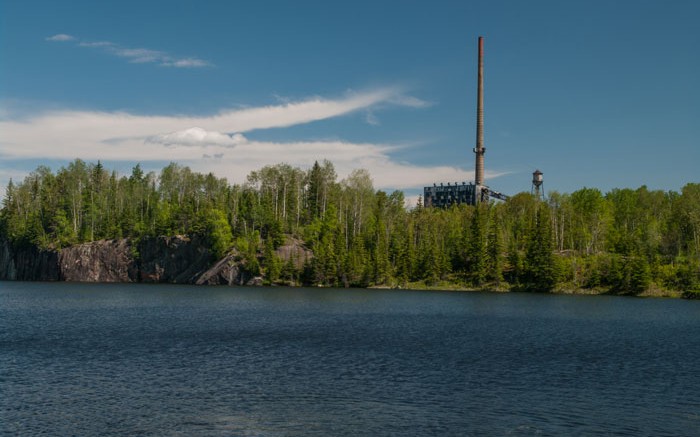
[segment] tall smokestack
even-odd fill
[[[484,182],[484,157],[485,151],[483,133],[483,37],[478,37],[478,80],[477,103],[477,119],[476,142],[476,147],[473,149],[476,156],[475,175],[475,185],[482,185]]]

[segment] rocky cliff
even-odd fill
[[[216,263],[199,277],[195,283],[198,285],[259,285],[257,280],[250,274],[246,268],[246,263],[241,258],[235,249],[234,251]]]
[[[114,240],[104,240],[76,245],[59,250],[42,250],[32,246],[14,246],[7,241],[0,239],[0,280],[99,282],[134,282],[194,284],[212,266],[212,255],[204,243],[198,239],[184,236],[173,236],[143,239],[137,242],[126,239]]]
[[[59,260],[57,251],[47,251],[41,250],[33,246],[23,246],[15,247],[5,240],[0,240],[0,280],[23,280],[46,281],[55,281],[60,279]]]
[[[287,237],[284,244],[275,250],[276,255],[278,256],[283,263],[290,263],[297,269],[302,269],[307,262],[311,261],[313,254],[310,250],[306,248],[303,241],[292,237]]]
[[[61,280],[76,282],[137,282],[139,277],[139,271],[137,263],[133,256],[131,241],[124,239],[119,240],[104,240],[72,246],[61,250],[58,254],[58,264]]]
[[[223,259],[216,261],[206,244],[199,237],[178,236],[145,238],[139,241],[126,239],[98,241],[76,245],[59,250],[43,250],[33,246],[14,246],[5,240],[0,240],[0,280],[99,282],[133,282],[211,285],[259,285],[263,282],[261,277],[255,277],[248,271],[246,260],[234,249]],[[302,241],[289,238],[276,252],[282,262],[291,262],[298,269],[314,255],[303,247]]]
[[[211,252],[201,239],[195,237],[191,238],[186,236],[174,236],[143,239],[138,246],[138,262],[139,278],[140,282],[157,283],[171,283],[194,284],[201,275],[208,270],[214,260]]]

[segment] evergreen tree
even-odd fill
[[[508,267],[505,277],[508,283],[515,289],[520,289],[522,286],[522,282],[525,270],[523,258],[516,244],[515,240],[511,240],[511,245],[508,254]]]
[[[495,282],[498,286],[503,280],[503,262],[501,253],[502,251],[501,243],[499,235],[499,222],[494,208],[491,220],[488,236],[487,250],[488,268],[488,280]]]
[[[308,178],[307,203],[307,210],[310,215],[310,219],[320,218],[321,208],[322,183],[323,185],[321,168],[317,160],[315,161],[313,166],[309,173]]]
[[[365,286],[369,285],[370,267],[370,263],[363,237],[361,235],[357,235],[352,241],[351,249],[348,255],[347,270],[348,284],[355,286]]]
[[[246,267],[248,271],[253,276],[260,276],[261,272],[261,268],[260,263],[258,257],[258,249],[260,245],[260,235],[258,231],[252,231],[249,236],[246,243],[246,249],[245,253],[244,258],[246,262]]]
[[[279,280],[282,270],[282,266],[280,261],[277,255],[274,250],[273,243],[272,239],[268,238],[265,243],[265,248],[263,256],[264,265],[265,269],[265,276],[266,280],[269,284],[273,284]]]
[[[536,218],[533,229],[528,243],[526,259],[526,266],[524,282],[525,288],[532,291],[542,291],[547,292],[552,290],[555,286],[557,282],[557,274],[556,263],[553,252],[553,244],[551,222],[549,208],[545,203],[540,203],[537,209]]]
[[[282,266],[280,273],[280,277],[286,284],[293,285],[298,285],[299,273],[296,267],[293,253]]]
[[[390,276],[389,248],[387,230],[387,226],[384,218],[386,214],[387,206],[387,197],[384,192],[379,191],[376,196],[375,214],[374,221],[374,229],[372,241],[373,245],[372,255],[373,275],[373,282],[376,284],[383,284],[387,283]]]
[[[472,216],[470,228],[470,236],[468,254],[468,266],[469,276],[473,285],[480,286],[484,283],[487,277],[488,267],[488,262],[486,226],[487,226],[486,219],[488,214],[487,205],[480,204],[474,207],[474,212]]]
[[[634,293],[639,293],[648,289],[651,284],[651,274],[649,262],[647,260],[644,256],[637,255],[632,257],[628,260],[629,280],[629,290]]]
[[[431,284],[456,279],[456,273],[477,285],[504,280],[510,287],[551,291],[559,279],[575,287],[592,287],[625,293],[663,287],[691,293],[700,287],[700,183],[686,184],[680,193],[635,189],[615,189],[604,195],[598,190],[585,188],[568,195],[552,195],[548,206],[526,193],[517,194],[502,203],[455,207],[448,209],[426,208],[420,203],[406,211],[402,194],[375,191],[368,171],[355,170],[339,184],[331,162],[316,163],[308,172],[285,164],[265,167],[250,174],[245,185],[231,185],[211,174],[200,174],[172,162],[157,176],[136,165],[126,177],[105,170],[101,162],[91,165],[77,159],[55,172],[41,165],[21,182],[12,179],[6,188],[0,211],[0,239],[19,245],[26,244],[48,249],[58,249],[86,241],[150,235],[199,234],[205,236],[212,252],[221,257],[232,247],[237,248],[254,274],[260,274],[260,259],[266,277],[298,283],[301,271],[293,262],[276,265],[271,254],[291,233],[313,251],[303,280],[309,284],[366,286],[372,283],[424,281]],[[561,261],[566,259],[566,275],[559,275]],[[503,248],[509,249],[504,261]]]

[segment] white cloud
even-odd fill
[[[205,67],[211,65],[207,62],[196,58],[184,58],[182,59],[178,59],[171,61],[165,61],[160,64],[163,66],[169,67],[186,68],[192,68]]]
[[[149,143],[160,144],[168,146],[183,146],[196,147],[217,146],[232,147],[236,145],[245,143],[247,140],[243,135],[238,133],[231,135],[223,134],[219,132],[207,131],[198,127],[194,127],[184,130],[165,134],[161,134],[145,139]]]
[[[97,41],[93,42],[82,42],[78,43],[78,46],[83,47],[96,48],[101,47],[105,47],[114,46],[115,44],[111,42],[107,41]]]
[[[369,124],[373,126],[377,126],[381,125],[379,120],[376,116],[373,111],[369,110],[368,109],[365,115],[365,121]]]
[[[129,59],[131,62],[138,63],[157,62],[165,58],[166,56],[163,52],[147,49],[137,48],[139,49],[117,48],[113,48],[111,51],[117,56]],[[115,47],[113,46],[104,46],[107,47]]]
[[[45,39],[49,41],[77,41],[77,46],[81,47],[97,49],[113,55],[119,57],[127,59],[131,63],[154,63],[161,66],[179,68],[199,68],[213,66],[210,62],[194,57],[180,57],[171,55],[166,52],[144,48],[131,48],[123,47],[116,43],[109,41],[82,41],[75,37],[64,34],[58,34]]]
[[[473,179],[473,169],[450,166],[421,166],[395,160],[390,154],[395,147],[380,144],[364,143],[352,143],[336,141],[294,142],[279,143],[250,141],[236,147],[233,154],[226,154],[225,158],[214,162],[193,160],[186,162],[191,168],[204,172],[213,171],[218,175],[225,176],[231,181],[243,182],[248,173],[265,165],[273,165],[281,162],[307,169],[316,161],[327,159],[333,163],[340,179],[346,177],[355,169],[362,168],[368,170],[372,176],[375,187],[383,189],[421,189],[436,182],[467,182]],[[486,175],[487,181],[503,174],[487,170]]]
[[[417,98],[413,96],[405,95],[395,95],[389,102],[402,106],[417,108],[424,108],[429,107],[433,105],[433,103],[422,100]]]
[[[58,34],[45,38],[47,41],[62,42],[68,41],[75,40],[75,37],[65,34]]]
[[[410,209],[416,206],[421,195],[409,195],[404,197],[404,207]]]
[[[196,127],[205,131],[231,133],[244,133],[259,129],[286,127],[340,116],[384,102],[395,95],[397,91],[385,89],[371,92],[353,94],[348,97],[333,100],[318,97],[310,99],[271,106],[226,110],[214,115],[201,117],[183,116],[154,116],[136,115],[123,112],[59,111],[48,112],[25,120],[0,120],[0,153],[10,157],[58,157],[75,156],[106,159],[113,156],[117,157],[124,152],[120,149],[128,144],[140,144],[137,148],[142,154],[145,143],[159,135],[182,131]],[[187,137],[191,142],[194,137],[191,133]]]
[[[193,170],[214,173],[240,184],[251,170],[283,162],[304,168],[310,167],[314,161],[327,159],[333,162],[341,179],[354,169],[364,168],[370,171],[378,188],[419,188],[437,182],[468,181],[472,176],[471,170],[450,166],[421,166],[398,161],[391,156],[397,147],[389,144],[361,143],[330,141],[266,142],[249,139],[243,134],[259,129],[286,127],[330,118],[406,100],[396,97],[401,94],[391,88],[354,94],[338,99],[314,98],[268,106],[226,110],[210,116],[146,116],[122,112],[52,111],[29,118],[0,120],[0,156],[10,162],[14,159],[48,159],[71,160],[77,157],[88,161],[105,160],[131,161],[144,163],[171,160],[190,166]],[[494,178],[496,174],[487,173],[486,178]]]

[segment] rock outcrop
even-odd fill
[[[60,250],[43,250],[33,246],[15,247],[6,240],[0,240],[0,280],[99,282],[125,282],[170,283],[208,285],[261,285],[264,278],[250,274],[246,261],[235,249],[222,259],[215,261],[206,243],[197,237],[172,236],[147,238],[137,241],[127,239],[103,240],[71,246]],[[283,263],[292,263],[299,271],[314,254],[305,248],[302,241],[289,237],[283,246],[275,251]]]
[[[245,268],[245,264],[235,249],[234,251],[219,261],[197,279],[196,285],[247,285],[254,278]]]
[[[139,260],[140,281],[150,283],[171,283],[194,284],[202,274],[208,270],[212,261],[212,254],[206,245],[198,238],[192,238],[185,236],[173,236],[171,237],[160,237],[143,239],[138,246]]]
[[[276,255],[278,256],[283,263],[287,263],[291,261],[295,268],[299,270],[302,269],[305,263],[313,258],[313,252],[306,248],[301,240],[291,237],[287,237],[284,244],[275,250]]]
[[[0,280],[50,281],[55,281],[60,279],[59,265],[58,260],[58,252],[49,250],[42,250],[34,246],[23,246],[15,247],[6,240],[0,240]]]
[[[138,268],[133,256],[130,240],[122,239],[120,240],[103,240],[72,246],[61,250],[59,257],[60,276],[61,280],[77,282],[138,282]]]

